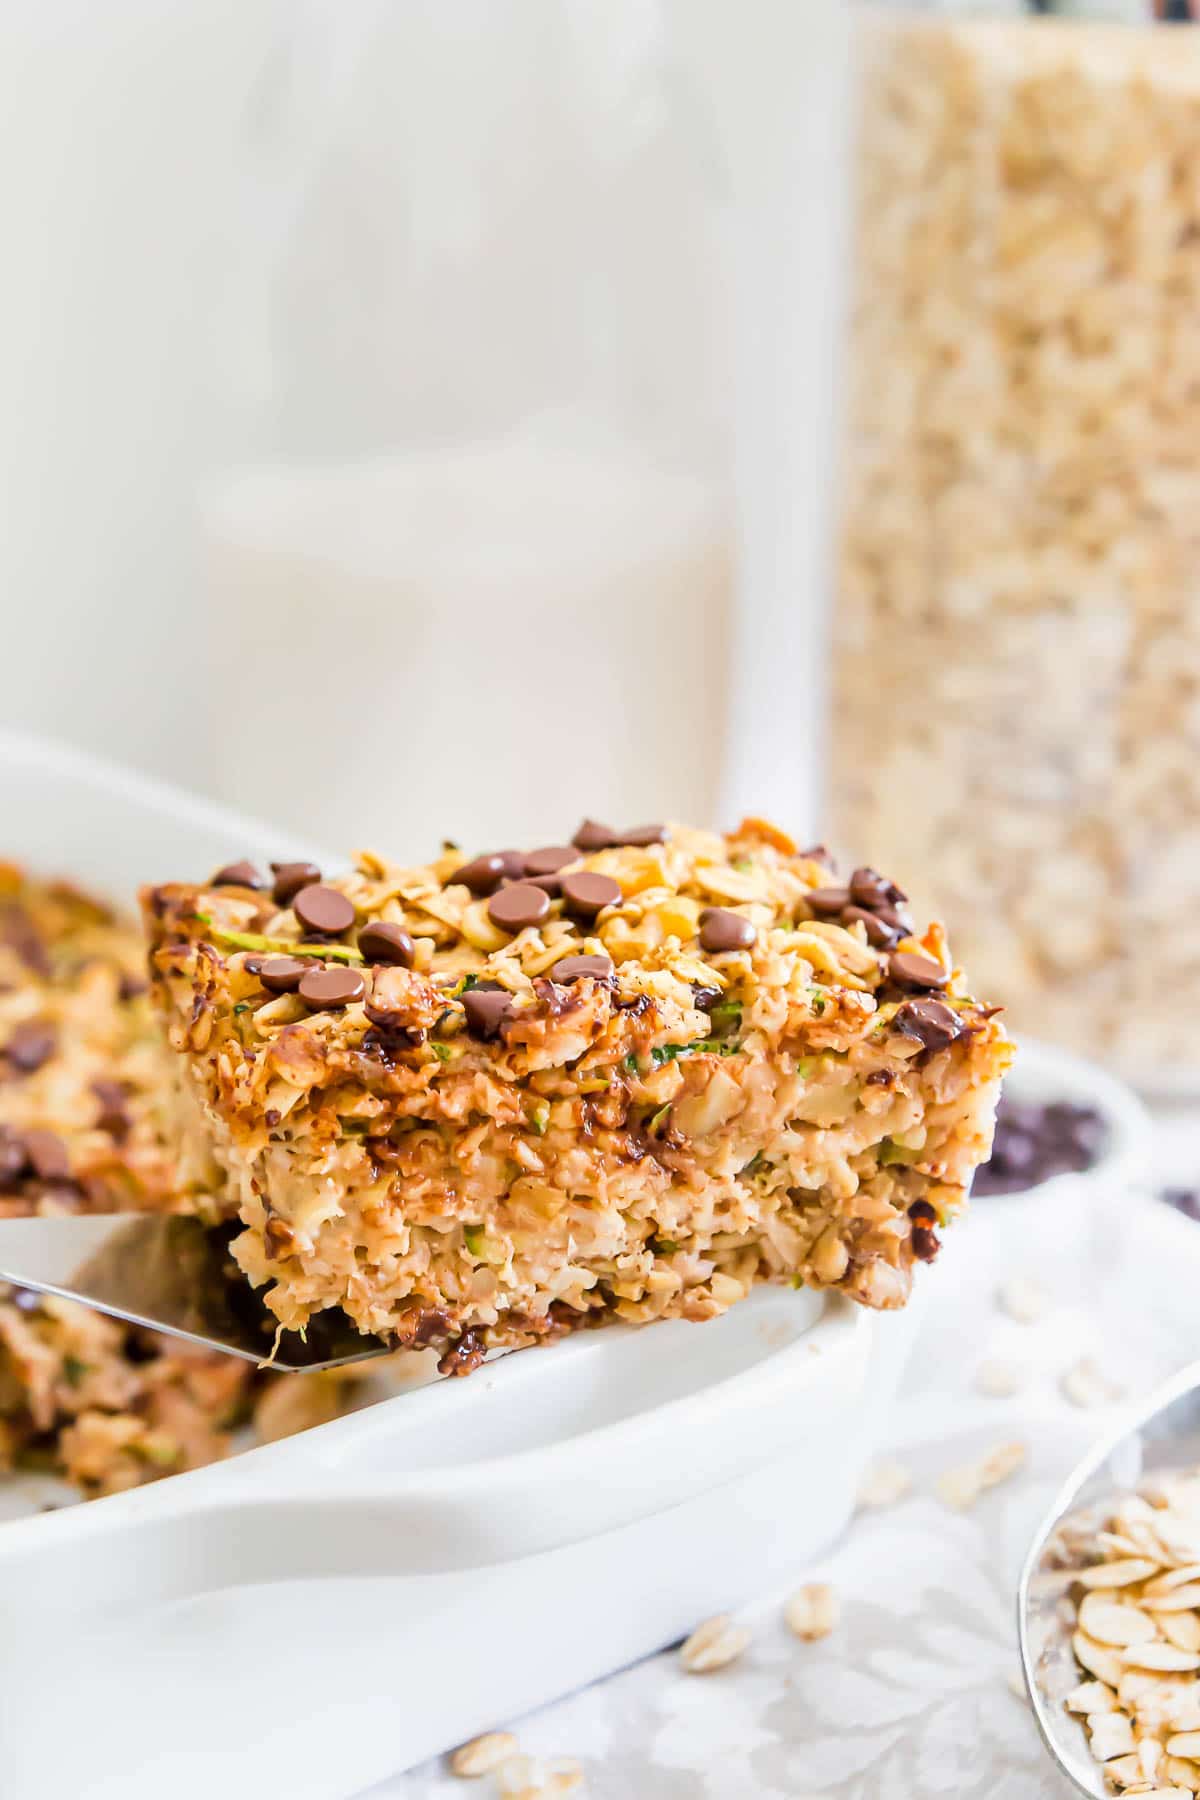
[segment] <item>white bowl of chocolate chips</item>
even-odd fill
[[[1059,1249],[1076,1258],[1089,1252],[1111,1255],[1121,1234],[1128,1196],[1149,1185],[1150,1116],[1137,1096],[1117,1078],[1087,1061],[1043,1043],[1023,1038],[999,1106],[992,1156],[974,1175],[970,1216],[960,1237],[964,1248],[996,1265],[1017,1263]]]

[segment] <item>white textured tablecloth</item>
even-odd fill
[[[1059,1387],[1063,1373],[1085,1354],[1132,1392],[1200,1354],[1200,1227],[1147,1200],[1118,1211],[1092,1254],[1069,1266],[1033,1237],[1017,1253],[1017,1270],[1045,1286],[1051,1306],[1036,1324],[1019,1324],[994,1304],[995,1288],[1006,1270],[975,1267],[966,1282],[944,1277],[893,1422],[887,1451],[911,1468],[913,1496],[887,1510],[860,1513],[842,1544],[817,1569],[797,1565],[796,1578],[830,1580],[840,1593],[843,1614],[835,1633],[815,1645],[796,1641],[781,1622],[782,1593],[749,1600],[740,1616],[754,1633],[742,1659],[707,1677],[688,1676],[669,1651],[511,1725],[525,1753],[579,1758],[591,1800],[996,1800],[1054,1800],[1075,1790],[1055,1777],[1043,1756],[1027,1706],[1008,1686],[1017,1667],[1012,1596],[1024,1545],[1054,1490],[1112,1413],[1072,1406]],[[1029,1447],[1027,1468],[966,1513],[951,1513],[932,1493],[938,1473],[1018,1437]],[[1200,1171],[1196,1113],[1176,1113],[1159,1118],[1156,1177],[1186,1180]],[[362,1800],[460,1800],[493,1792],[491,1782],[467,1785],[437,1766],[388,1781]],[[982,1396],[972,1384],[984,1358],[1016,1364],[1028,1377],[1017,1396],[1003,1400]]]

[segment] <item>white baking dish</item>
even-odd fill
[[[461,1739],[652,1651],[706,1617],[801,1569],[847,1523],[857,1482],[903,1372],[919,1309],[883,1318],[809,1293],[765,1289],[713,1324],[602,1333],[495,1363],[465,1382],[436,1384],[228,1463],[121,1496],[0,1527],[0,1787],[15,1800],[207,1800],[340,1799]],[[0,733],[1,852],[127,898],[140,881],[202,873],[233,856],[320,856],[320,851],[179,793],[56,747]]]

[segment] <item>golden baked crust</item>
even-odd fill
[[[711,1318],[763,1279],[837,1288],[874,1307],[903,1305],[915,1260],[930,1260],[989,1146],[994,1106],[1012,1046],[997,1016],[972,998],[936,924],[917,936],[898,890],[865,867],[842,890],[822,851],[800,852],[776,826],[750,819],[727,837],[681,827],[581,828],[575,845],[465,860],[456,849],[417,869],[361,854],[352,873],[302,887],[279,875],[273,895],[238,881],[160,887],[144,894],[153,984],[178,1061],[181,1129],[196,1178],[245,1223],[234,1253],[282,1321],[298,1327],[319,1308],[341,1305],[364,1330],[443,1349],[447,1368],[471,1367],[486,1351],[609,1319]]]

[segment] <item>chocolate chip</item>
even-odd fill
[[[892,906],[906,901],[907,895],[888,879],[869,866],[861,866],[853,872],[850,881],[851,898],[859,905],[871,909],[881,906]]]
[[[820,918],[837,918],[851,901],[849,888],[837,887],[812,889],[803,896],[814,915]]]
[[[589,854],[616,846],[622,840],[611,826],[586,818],[573,835],[572,842],[582,853]]]
[[[863,925],[868,942],[876,948],[887,948],[896,943],[901,934],[878,916],[862,907],[852,905],[846,907],[841,914],[841,923],[848,926],[858,922]]]
[[[563,958],[548,971],[550,978],[553,982],[566,983],[588,978],[612,984],[615,980],[615,967],[610,958],[601,954],[583,954]]]
[[[312,969],[312,963],[308,960],[288,955],[264,957],[257,972],[261,983],[270,993],[281,994],[297,991],[304,975]]]
[[[500,929],[515,933],[525,928],[541,924],[549,915],[550,899],[542,889],[528,882],[519,881],[502,888],[489,902],[488,913],[490,920]]]
[[[36,1175],[43,1181],[56,1181],[69,1178],[70,1166],[66,1145],[56,1133],[43,1129],[25,1130],[21,1135],[26,1157]]]
[[[415,961],[415,946],[411,935],[397,924],[385,922],[372,922],[365,925],[358,935],[358,947],[364,958],[373,963],[399,966],[411,969]]]
[[[705,908],[700,915],[700,945],[706,953],[715,954],[751,948],[756,941],[756,929],[750,920],[731,909]]]
[[[214,887],[231,886],[260,890],[266,886],[265,880],[255,866],[246,859],[225,866],[212,876],[210,885]]]
[[[0,1191],[11,1191],[18,1186],[29,1168],[29,1159],[23,1138],[9,1127],[0,1125]]]
[[[722,992],[719,988],[708,986],[693,987],[693,1003],[696,1009],[708,1012],[721,1000]]]
[[[923,1200],[919,1200],[912,1203],[908,1209],[908,1216],[915,1223],[930,1225],[936,1225],[938,1221],[938,1215],[936,1210],[930,1202]]]
[[[57,1041],[55,1028],[46,1021],[31,1019],[17,1025],[10,1036],[6,1049],[6,1054],[11,1065],[25,1074],[33,1073],[45,1064],[54,1054]]]
[[[578,861],[580,853],[575,846],[548,846],[531,852],[525,855],[522,872],[525,877],[552,876],[568,864]]]
[[[309,931],[326,936],[340,935],[354,923],[355,911],[353,904],[337,889],[321,884],[313,884],[300,889],[293,898],[293,909],[299,922]]]
[[[129,1002],[146,994],[148,987],[147,981],[141,977],[126,973],[122,973],[119,984],[119,999],[123,1002]]]
[[[362,998],[365,992],[364,978],[358,970],[341,967],[324,966],[310,969],[300,979],[298,992],[304,1003],[315,1010],[337,1010]]]
[[[562,878],[558,873],[529,877],[531,884],[538,887],[552,899],[561,897],[562,889]]]
[[[505,874],[505,856],[500,853],[489,853],[477,857],[461,867],[450,876],[448,883],[465,885],[476,896],[488,895],[496,890]]]
[[[910,913],[905,909],[881,905],[872,909],[872,916],[895,932],[897,936],[908,936],[914,929],[914,922]]]
[[[128,1133],[131,1122],[128,1109],[128,1094],[122,1082],[102,1077],[91,1081],[91,1089],[99,1104],[100,1111],[96,1122],[99,1128],[116,1139],[123,1139]]]
[[[562,890],[565,907],[573,914],[587,920],[594,919],[604,907],[618,903],[623,895],[618,882],[609,876],[585,870],[573,872],[562,877]]]
[[[617,835],[618,845],[632,847],[644,847],[661,844],[667,842],[667,831],[664,825],[655,823],[642,825],[626,829]]]
[[[465,992],[462,997],[468,1031],[475,1037],[487,1040],[496,1038],[512,1007],[512,996],[502,988],[487,986],[478,986]]]
[[[287,906],[302,888],[321,881],[321,870],[314,864],[307,862],[272,862],[270,866],[274,877],[272,892],[273,898],[279,906]]]
[[[911,1237],[912,1250],[915,1257],[922,1262],[932,1262],[936,1258],[941,1246],[937,1233],[928,1226],[919,1224],[913,1226]]]
[[[832,872],[836,872],[836,862],[831,852],[825,844],[818,843],[799,850],[797,854],[799,858],[822,863]]]
[[[957,1013],[940,1001],[928,998],[904,1002],[894,1017],[894,1025],[901,1032],[918,1040],[926,1049],[937,1050],[945,1048],[963,1033],[963,1025]]]
[[[994,1141],[990,1159],[977,1170],[972,1192],[981,1196],[1014,1192],[1031,1188],[1059,1173],[1088,1170],[1102,1154],[1108,1133],[1105,1120],[1095,1109],[1064,1101],[1022,1102],[1005,1095],[997,1110]]]
[[[949,976],[940,963],[926,956],[911,952],[896,952],[890,956],[888,963],[889,978],[899,986],[918,991],[943,988],[948,984]]]

